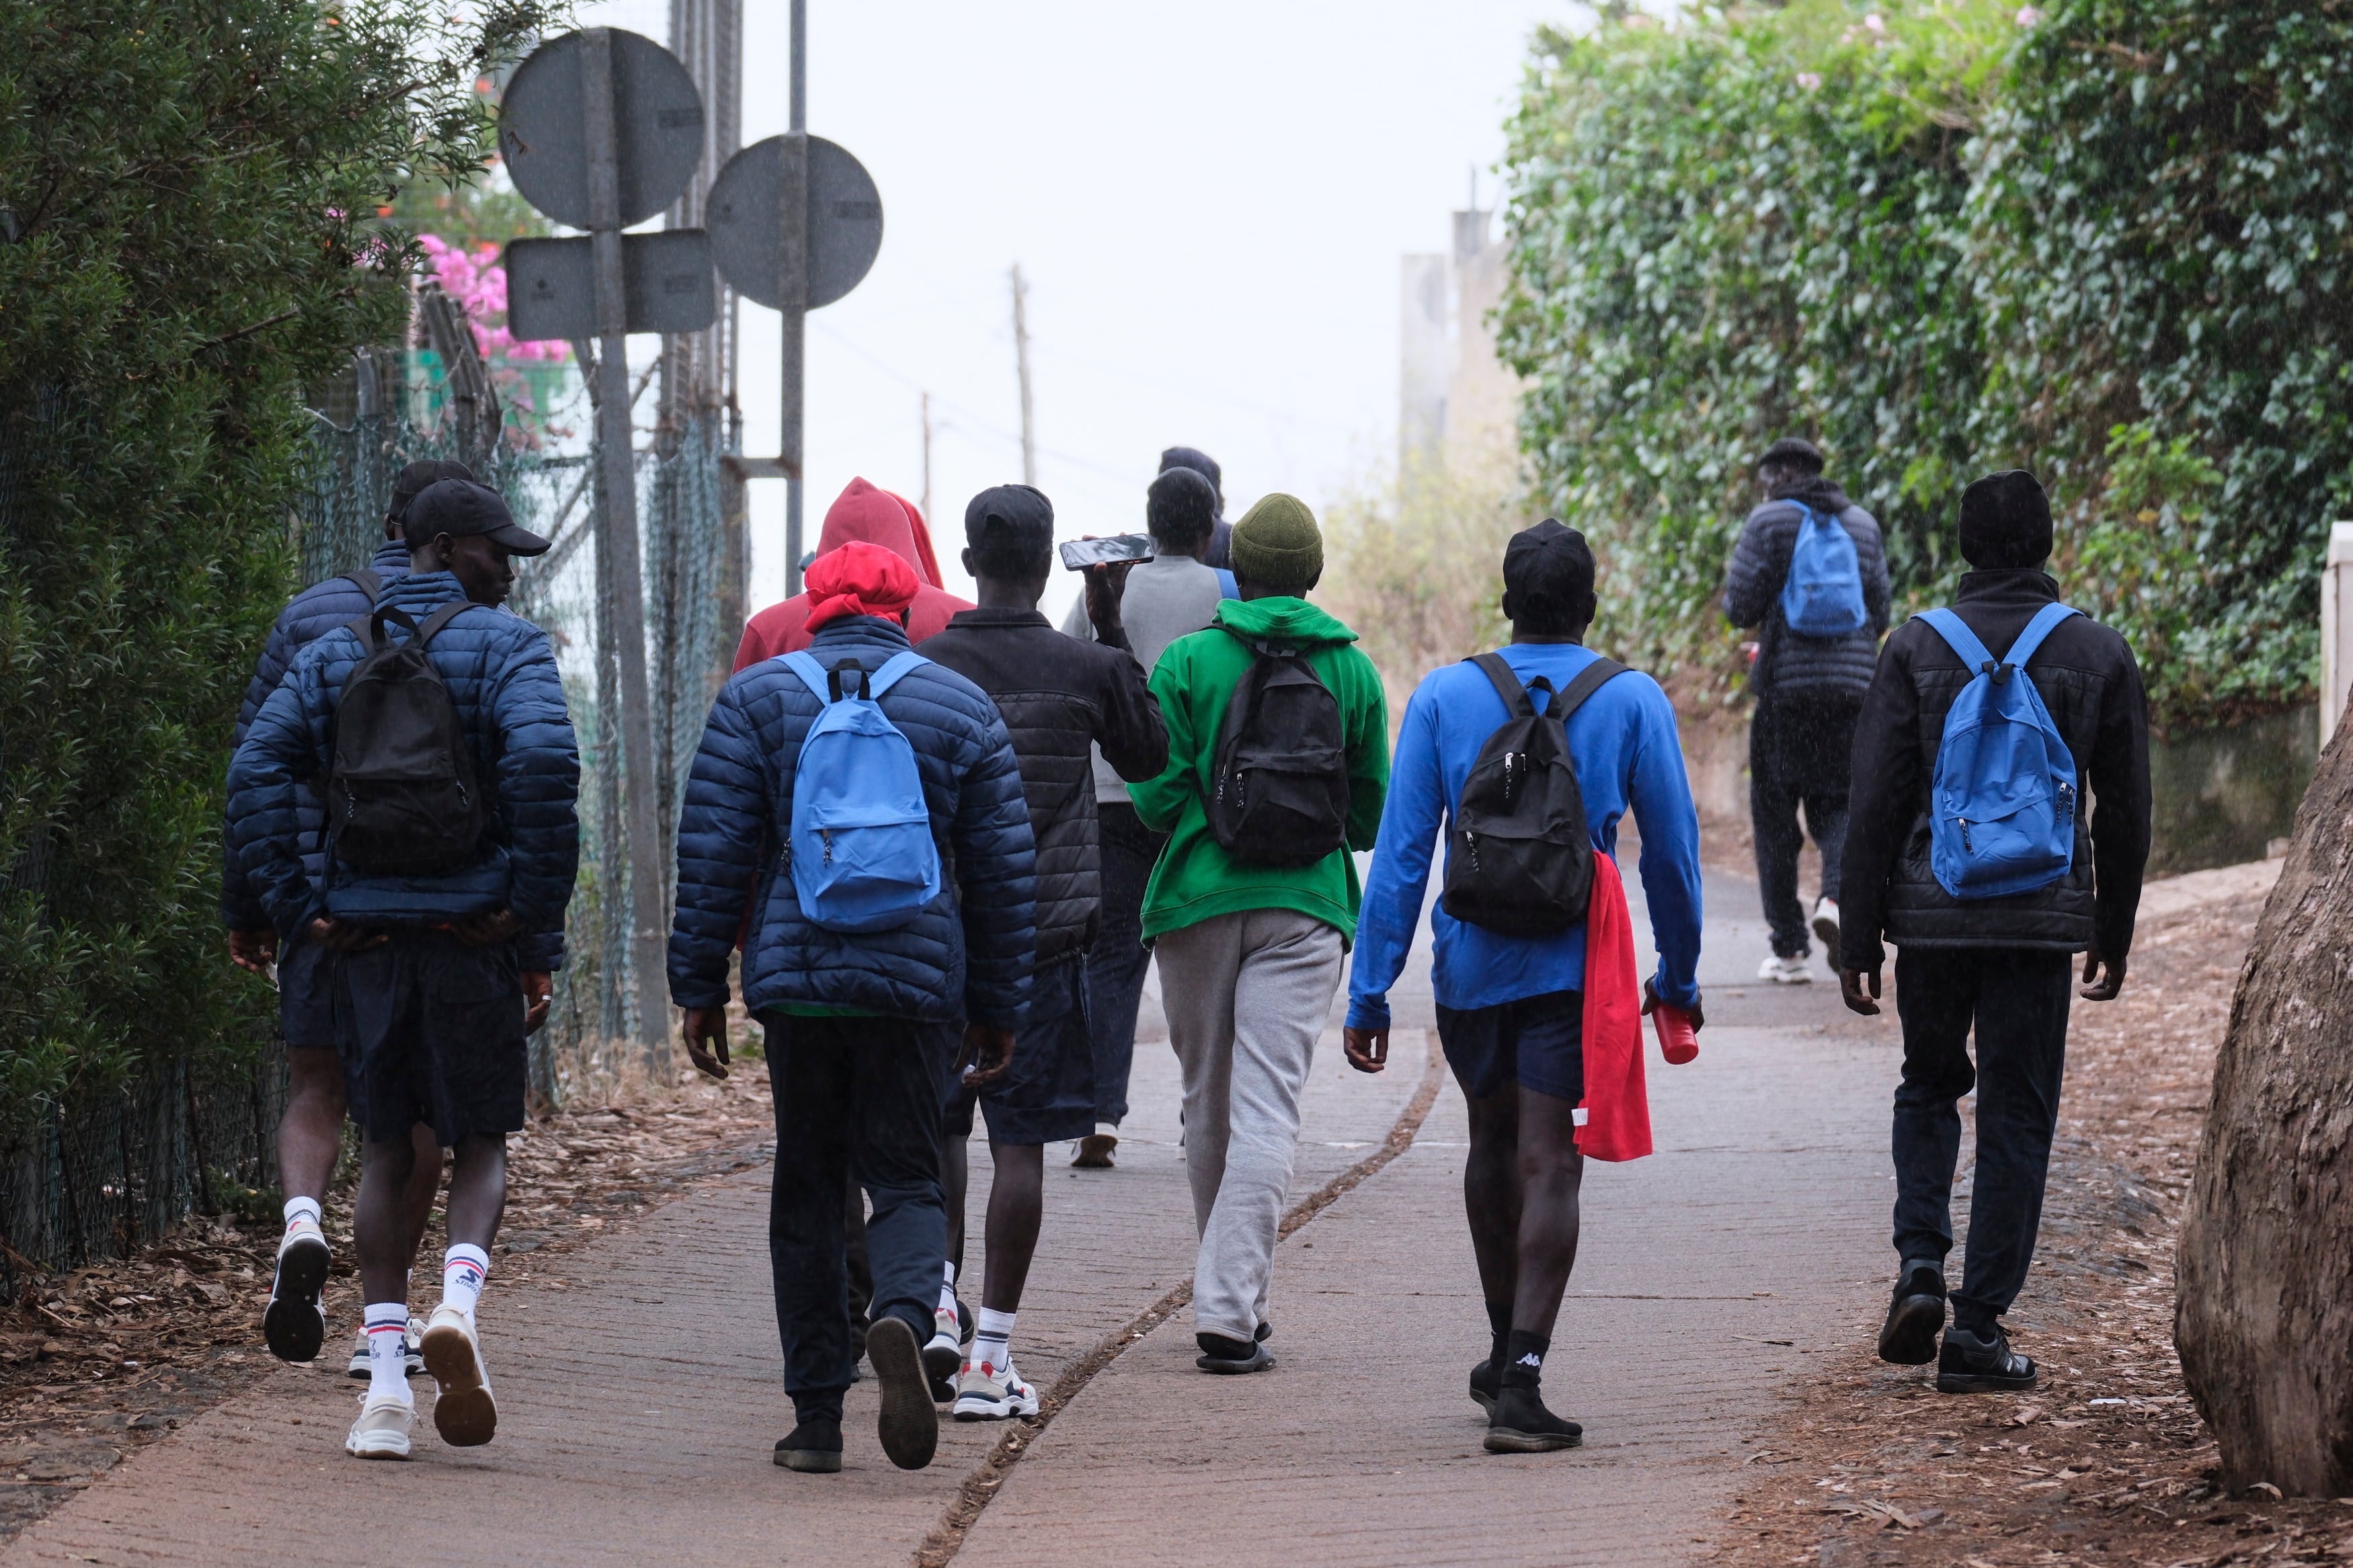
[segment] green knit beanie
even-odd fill
[[[1324,564],[1323,542],[1314,514],[1303,502],[1290,495],[1275,491],[1261,498],[1233,527],[1230,548],[1231,568],[1238,578],[1281,595],[1304,595],[1318,580]]]

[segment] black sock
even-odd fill
[[[1500,1303],[1489,1301],[1484,1304],[1491,1326],[1492,1337],[1490,1365],[1499,1376],[1507,1360],[1506,1342],[1510,1331],[1512,1305],[1509,1301]]]
[[[1514,1329],[1507,1335],[1505,1344],[1505,1363],[1502,1373],[1503,1384],[1507,1387],[1516,1386],[1533,1389],[1540,1386],[1543,1361],[1548,1350],[1548,1337]]]

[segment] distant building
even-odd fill
[[[1401,258],[1399,463],[1403,476],[1441,468],[1466,475],[1500,465],[1507,469],[1515,460],[1517,405],[1523,384],[1499,359],[1489,316],[1500,300],[1506,282],[1505,245],[1488,236],[1493,210],[1475,207],[1452,213],[1454,245],[1449,255],[1408,255]]]

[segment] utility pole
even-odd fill
[[[1018,261],[1010,269],[1013,319],[1020,400],[1023,483],[1035,487],[1037,480],[1032,390],[1025,308],[1026,288]]]
[[[806,0],[790,0],[789,131],[784,140],[784,174],[778,202],[781,238],[779,256],[779,309],[782,342],[783,414],[778,458],[786,485],[786,596],[801,592],[801,560],[805,552],[803,453],[806,324],[808,259]]]
[[[928,391],[921,392],[922,449],[922,510],[927,527],[933,517],[932,459],[933,430]]]

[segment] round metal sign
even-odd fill
[[[631,31],[610,29],[615,139],[617,152],[622,226],[642,222],[667,208],[686,188],[704,147],[704,110],[698,89],[683,64],[659,43]],[[584,68],[588,38],[576,31],[545,42],[523,61],[506,89],[500,115],[499,146],[517,188],[538,210],[563,225],[584,229],[591,226]]]
[[[849,151],[822,137],[809,136],[807,174],[809,269],[807,305],[811,310],[841,299],[865,277],[878,254],[882,234],[882,212],[878,191],[869,173]],[[772,137],[739,151],[723,168],[710,190],[705,218],[718,270],[741,295],[761,305],[776,309],[781,238],[777,202],[783,170],[784,137]]]

